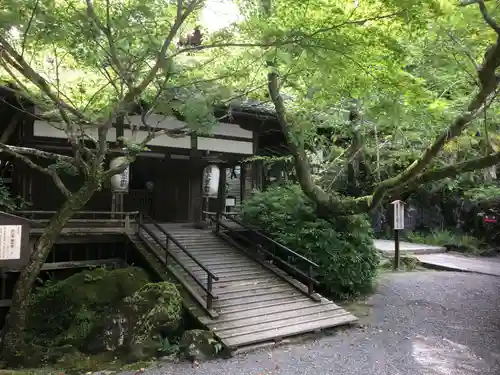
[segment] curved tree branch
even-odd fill
[[[66,122],[69,121],[67,117],[66,111],[72,114],[79,119],[83,119],[86,117],[75,108],[61,100],[56,93],[54,93],[45,79],[35,71],[4,37],[0,34],[0,57],[8,63],[22,75],[40,89],[54,104],[61,112],[61,115]]]
[[[321,211],[336,215],[344,215],[355,211],[364,212],[368,211],[371,200],[362,199],[339,199],[328,194],[315,184],[313,180],[310,166],[308,161],[303,142],[295,139],[292,124],[286,119],[286,110],[283,99],[279,91],[278,74],[274,68],[268,74],[268,89],[272,100],[275,106],[278,121],[282,130],[289,141],[289,148],[292,154],[297,177],[297,179],[305,195],[317,203]]]
[[[460,4],[462,6],[466,6],[474,4],[478,4],[481,13],[486,23],[499,35],[500,35],[500,27],[494,19],[489,14],[484,0],[462,0]]]
[[[279,90],[278,75],[274,66],[268,74],[268,89],[276,110],[278,121],[282,130],[288,139],[293,156],[297,177],[302,189],[307,196],[318,204],[320,210],[332,214],[348,214],[366,212],[375,208],[381,203],[386,194],[397,188],[418,181],[419,177],[441,150],[445,144],[455,137],[459,136],[469,123],[485,108],[491,103],[490,98],[494,97],[498,82],[495,72],[500,65],[500,47],[498,41],[489,48],[485,56],[483,65],[478,69],[478,74],[481,84],[479,91],[471,100],[467,108],[447,129],[443,131],[425,151],[422,155],[397,176],[385,180],[380,183],[371,195],[354,199],[342,197],[330,196],[314,183],[309,164],[307,160],[303,143],[294,136],[293,125],[288,122],[286,116],[286,109]]]
[[[469,172],[476,171],[487,168],[500,163],[500,152],[496,152],[489,155],[472,159],[459,163],[436,169],[426,171],[418,176],[408,184],[399,187],[392,191],[392,195],[399,195],[403,193],[410,192],[415,189],[424,184],[441,180],[447,178],[452,178],[464,173]]]
[[[25,147],[13,146],[7,145],[0,142],[0,152],[4,152],[9,153],[13,156],[15,156],[14,154],[34,156],[32,157],[38,157],[49,160],[64,162],[71,164],[75,164],[75,159],[69,156],[62,155],[44,151],[37,149]]]
[[[31,160],[27,155],[36,156],[51,160],[68,162],[75,163],[73,158],[46,152],[39,150],[21,147],[8,146],[0,143],[0,152],[4,152],[20,160],[26,164],[31,168],[49,176],[52,178],[55,184],[65,197],[69,197],[71,193],[66,187],[58,174],[55,170],[42,167]]]
[[[112,33],[110,22],[109,7],[110,7],[109,0],[108,0],[106,5],[107,15],[107,20],[106,25],[103,24],[94,10],[93,1],[91,0],[86,0],[87,8],[87,15],[92,22],[98,30],[104,34],[108,42],[109,50],[109,55],[111,62],[119,76],[127,85],[130,89],[132,86],[130,79],[126,76],[126,72],[121,63],[119,58]]]

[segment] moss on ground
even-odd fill
[[[412,254],[405,253],[407,254],[401,254],[400,258],[399,271],[403,271],[405,272],[417,270],[421,269],[418,259]],[[379,265],[379,269],[382,273],[386,271],[392,271],[394,261],[394,257],[392,256],[383,255]]]

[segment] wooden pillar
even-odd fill
[[[257,179],[257,161],[253,161],[250,168],[251,176],[251,186],[252,190],[255,189],[257,189],[257,183],[256,185]]]
[[[192,171],[191,178],[190,191],[191,207],[189,220],[195,223],[201,223],[202,219],[202,209],[203,205],[202,202],[203,196],[202,192],[203,176],[203,168],[198,165],[194,165]]]
[[[242,204],[245,198],[245,194],[246,188],[245,184],[246,182],[246,165],[243,163],[241,163],[240,166],[240,205]]]
[[[116,119],[115,127],[116,137],[115,141],[117,146],[117,147],[121,147],[123,144],[124,143],[120,140],[124,135],[124,117],[123,115],[119,115]]]
[[[252,187],[253,189],[262,190],[263,186],[263,163],[260,161],[256,161],[252,163]]]
[[[15,168],[15,173],[18,177],[18,186],[14,194],[18,194],[22,197],[24,201],[31,203],[33,201],[32,196],[32,183],[33,185],[32,176],[32,170],[25,166],[18,163],[16,163]]]
[[[112,211],[111,217],[114,218],[116,212],[124,212],[124,193],[120,192],[112,192],[112,202],[111,213]],[[118,216],[119,219],[122,216]]]
[[[254,189],[261,190],[262,186],[262,170],[261,166],[262,162],[260,161],[254,161],[251,166],[252,172],[251,170],[252,176],[252,189]],[[257,155],[259,150],[259,132],[254,130],[253,135],[253,155]]]
[[[224,212],[225,210],[226,187],[226,166],[224,165],[219,165],[220,172],[219,176],[219,180],[217,202],[218,200],[217,207],[217,211],[220,212]]]

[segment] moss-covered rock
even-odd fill
[[[122,312],[116,311],[114,312],[110,312],[107,316],[103,316],[100,320],[94,323],[91,330],[83,342],[80,346],[83,351],[88,353],[95,354],[106,352],[113,352],[122,348],[125,344],[125,340],[129,333],[129,322],[126,316]]]
[[[19,360],[12,365],[22,365],[22,367],[36,367],[41,364],[54,363],[58,362],[63,358],[70,357],[74,359],[81,356],[81,354],[78,349],[71,345],[53,346],[44,346],[31,343],[26,343],[19,355]]]
[[[222,348],[222,344],[217,340],[212,332],[201,330],[192,330],[184,332],[179,345],[181,354],[191,361],[198,361],[212,358],[221,352]]]
[[[84,347],[86,351],[94,353],[105,351],[113,351],[119,349],[125,352],[133,360],[138,360],[158,354],[165,336],[176,329],[182,321],[182,299],[176,286],[168,282],[148,283],[130,296],[126,297],[116,309],[96,325],[89,336]]]
[[[129,268],[112,270],[98,269],[82,272],[62,281],[50,283],[37,291],[32,298],[26,333],[27,344],[24,350],[23,356],[32,358],[31,366],[42,363],[54,363],[69,355],[77,357],[77,353],[97,354],[106,352],[124,355],[134,361],[159,354],[165,336],[173,332],[182,322],[182,299],[176,286],[168,282],[150,283],[147,274],[140,268]]]
[[[176,329],[182,321],[182,298],[176,286],[168,282],[161,282],[147,284],[132,295],[124,299],[125,309],[134,323],[134,328],[131,332],[130,338],[132,343],[140,343],[156,335],[164,335]]]
[[[51,282],[37,290],[32,299],[27,324],[26,336],[28,341],[44,346],[78,345],[82,340],[86,338],[94,323],[116,306],[126,297],[131,295],[151,280],[143,269],[133,267],[120,269],[108,270],[101,268],[80,272],[64,280],[56,282]]]

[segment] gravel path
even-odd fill
[[[378,293],[370,299],[373,310],[364,328],[356,328],[313,341],[253,352],[226,360],[220,360],[202,363],[197,368],[188,363],[170,364],[145,371],[149,375],[291,375],[462,375],[500,375],[500,278],[484,275],[444,272],[414,272],[388,275],[382,280]]]

